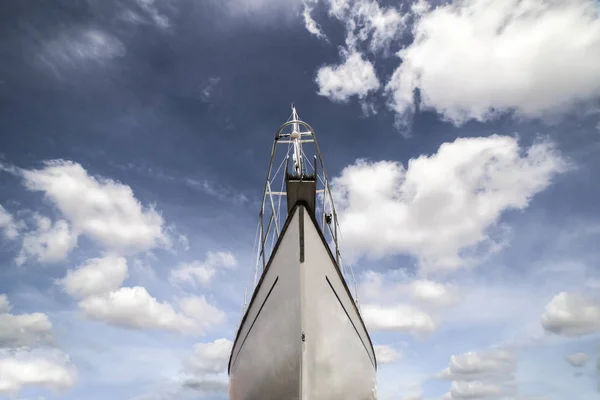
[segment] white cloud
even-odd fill
[[[55,160],[46,163],[45,168],[37,170],[26,170],[22,171],[26,186],[30,190],[44,192],[45,196],[54,204],[71,224],[75,235],[84,234],[107,249],[117,252],[130,253],[147,250],[159,245],[170,245],[171,242],[164,229],[164,219],[153,207],[143,207],[135,197],[130,187],[106,178],[96,178],[89,175],[81,165],[69,161]]]
[[[411,159],[406,170],[401,163],[390,161],[369,162],[360,160],[344,169],[340,175],[332,180],[332,188],[336,200],[346,254],[352,258],[364,255],[374,258],[407,253],[417,257],[422,268],[428,271],[456,269],[473,263],[477,258],[500,249],[506,239],[506,228],[497,222],[504,211],[512,209],[523,210],[533,196],[547,187],[556,174],[566,169],[566,163],[549,142],[537,142],[527,149],[520,148],[516,138],[495,135],[480,138],[460,138],[451,143],[444,143],[434,155]]]
[[[306,29],[313,35],[321,39],[327,40],[318,23],[312,18],[311,14],[313,10],[313,2],[309,2],[309,0],[303,0],[303,11],[302,13]]]
[[[456,304],[460,299],[460,297],[456,291],[451,285],[439,283],[428,280],[416,280],[411,283],[411,293],[414,299],[428,305],[439,307],[444,307]]]
[[[222,379],[221,374],[226,371],[233,343],[229,339],[221,338],[212,342],[204,343],[199,343],[194,346],[194,355],[185,361],[184,368],[183,387],[185,388],[207,393],[212,392],[226,392],[228,388],[228,382]]]
[[[400,352],[390,346],[386,345],[374,345],[374,348],[378,365],[392,363],[398,360],[401,356]]]
[[[382,7],[378,1],[370,0],[327,0],[326,2],[330,16],[340,21],[345,25],[346,35],[345,43],[348,50],[356,50],[360,44],[366,44],[371,52],[376,52],[382,50],[386,50],[391,42],[405,29],[406,15],[402,15],[395,7]],[[305,27],[312,33],[313,25],[305,20]],[[313,1],[304,1],[305,10],[317,1]]]
[[[15,354],[4,353],[0,355],[0,394],[11,395],[15,395],[22,389],[27,386],[40,386],[58,390],[69,388],[74,385],[77,375],[75,368],[71,365],[67,356],[57,351],[51,352],[40,356],[27,352],[20,351]]]
[[[6,295],[0,295],[0,348],[15,348],[23,346],[31,346],[39,344],[48,343],[52,341],[52,324],[46,315],[42,313],[21,314],[17,315],[11,314],[9,312],[11,308],[10,304]]]
[[[349,17],[347,20],[347,35],[346,43],[351,46],[357,40],[361,42],[369,41],[369,49],[373,52],[387,48],[392,40],[396,39],[398,34],[405,28],[405,16],[401,15],[398,10],[393,7],[384,8],[380,6],[379,2],[371,0],[358,0],[353,2]]]
[[[326,0],[329,11],[329,15],[343,23],[346,31],[345,48],[340,52],[344,62],[337,65],[322,66],[318,71],[315,81],[319,87],[318,94],[326,97],[335,102],[346,102],[353,96],[357,96],[361,102],[361,107],[365,115],[377,114],[373,104],[364,101],[366,96],[380,88],[380,83],[372,63],[361,54],[361,45],[365,44],[372,53],[382,51],[386,53],[390,44],[405,29],[405,18],[395,7],[382,7],[376,0]],[[303,15],[306,29],[312,34],[322,39],[327,40],[316,21],[312,18],[311,13],[318,0],[303,0]]]
[[[585,365],[589,360],[589,356],[587,354],[583,353],[575,353],[569,355],[565,357],[566,359],[572,366],[577,367],[581,367]]]
[[[580,294],[574,293],[561,292],[554,297],[546,307],[541,319],[541,324],[547,331],[564,336],[578,336],[592,333],[600,331],[600,303],[594,302]]]
[[[120,287],[128,275],[127,259],[113,255],[108,255],[102,258],[89,259],[77,269],[68,271],[67,275],[58,281],[70,295],[79,300],[78,306],[88,318],[121,327],[132,329],[161,329],[193,334],[203,334],[209,329],[224,322],[226,317],[223,311],[208,303],[204,297],[186,297],[178,301],[180,311],[176,310],[170,302],[158,302],[143,286],[127,287]],[[235,259],[228,253],[209,253],[207,259],[210,265],[221,264],[230,265]]]
[[[218,268],[231,268],[237,265],[237,261],[234,255],[229,252],[208,252],[205,261],[195,261],[191,263],[183,263],[176,269],[171,271],[170,277],[170,281],[174,283],[181,282],[186,282],[195,286],[197,283],[201,285],[205,286],[210,282],[217,272]]]
[[[0,313],[7,313],[10,311],[11,307],[7,297],[5,294],[1,294],[3,295],[0,295]]]
[[[428,0],[418,0],[411,5],[411,12],[417,16],[420,16],[426,13],[431,9],[431,5],[428,2]]]
[[[225,314],[215,307],[207,303],[203,297],[199,298],[195,297],[182,299],[180,303],[183,313],[177,312],[169,302],[160,302],[150,295],[144,287],[138,286],[134,287],[123,287],[118,290],[102,296],[92,296],[84,299],[78,304],[89,318],[106,322],[121,327],[133,329],[162,329],[186,333],[204,334],[206,330],[225,321]]]
[[[507,396],[512,393],[515,389],[500,384],[475,381],[466,382],[462,381],[452,382],[450,392],[446,395],[445,399],[465,399],[470,400],[498,398],[500,396]]]
[[[436,329],[436,325],[431,317],[426,313],[408,305],[383,306],[372,304],[366,304],[361,307],[362,311],[362,316],[369,329],[375,331],[400,331],[410,333],[416,336],[420,336],[428,334],[432,332]]]
[[[419,88],[421,100],[420,107],[435,110],[455,124],[461,124],[470,119],[486,121],[508,111],[514,111],[517,116],[531,118],[543,118],[572,108],[577,103],[595,99],[600,96],[600,21],[596,2],[592,0],[512,0],[500,1],[478,0],[463,0],[441,5],[428,12],[422,7],[413,29],[415,41],[397,54],[403,60],[386,86],[391,106],[402,120],[414,111],[413,91]]]
[[[516,369],[516,360],[511,353],[501,350],[490,351],[470,352],[452,356],[448,367],[437,375],[438,379],[452,380],[450,391],[443,397],[449,399],[485,399],[511,395],[516,392],[516,385],[514,376]]]
[[[204,296],[193,296],[184,298],[179,301],[180,306],[184,313],[195,320],[196,328],[202,332],[214,326],[220,325],[225,322],[226,316],[224,312],[209,303]]]
[[[409,302],[416,302],[432,311],[438,308],[448,307],[457,304],[464,297],[459,294],[459,290],[454,284],[450,283],[435,282],[427,279],[415,279],[407,274],[403,269],[389,271],[385,274],[369,270],[363,271],[359,281],[359,290],[360,298],[364,301],[374,301],[380,303]]]
[[[376,75],[373,65],[358,52],[343,53],[344,62],[339,65],[321,67],[317,73],[315,81],[319,87],[319,95],[327,97],[336,102],[346,102],[351,97],[356,95],[361,99],[380,87],[380,83]]]
[[[9,239],[14,239],[18,236],[19,232],[18,231],[18,227],[14,220],[13,216],[0,204],[0,230],[4,231],[4,236]]]
[[[516,370],[516,361],[513,355],[507,351],[498,350],[492,351],[469,352],[451,356],[449,366],[437,375],[438,379],[461,381],[479,381],[493,379],[505,380],[512,377]]]
[[[194,346],[194,352],[193,357],[187,362],[187,371],[196,375],[213,374],[217,374],[226,370],[231,350],[233,344],[230,340],[223,338],[207,343],[199,343]]]
[[[52,263],[64,260],[76,245],[77,239],[77,235],[71,230],[67,221],[61,219],[53,223],[49,218],[35,214],[34,218],[37,225],[37,229],[24,234],[21,251],[16,259],[16,264],[21,265],[29,259],[33,259],[38,262],[47,263]]]
[[[76,270],[69,270],[66,276],[58,282],[65,288],[66,292],[75,298],[80,299],[96,295],[104,295],[119,288],[128,275],[127,263],[125,258],[109,255],[102,258],[94,258],[88,260]]]

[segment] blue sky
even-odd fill
[[[600,169],[600,14],[597,0],[465,0],[461,1],[289,0],[91,0],[57,2],[5,1],[0,10],[0,398],[120,399],[227,398],[226,361],[240,316],[256,224],[273,135],[290,114],[290,102],[316,131],[339,209],[345,254],[354,262],[363,313],[379,355],[378,390],[379,399],[596,399],[600,390],[600,189],[595,181]]]

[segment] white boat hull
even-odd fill
[[[301,400],[370,400],[376,398],[376,360],[371,342],[362,320],[331,254],[314,220],[303,205],[299,205],[291,211],[272,256],[258,285],[239,329],[232,351],[229,368],[230,380],[230,400]]]

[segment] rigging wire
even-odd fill
[[[337,213],[333,212],[333,199],[330,187],[327,182],[327,177],[319,154],[320,165],[323,172],[323,177],[315,171],[315,167],[309,158],[305,154],[303,147],[300,147],[301,153],[300,158],[305,160],[311,167],[317,179],[323,186],[322,196],[324,196],[322,204],[319,200],[316,205],[317,209],[321,208],[323,223],[328,209],[333,213],[334,226],[337,230],[335,236],[330,226],[322,226],[324,236],[329,231],[328,235],[330,240],[326,240],[328,246],[336,252],[336,257],[339,261],[339,267],[343,276],[349,278],[347,270],[349,268],[355,294],[355,301],[360,311],[357,283],[352,263],[346,264],[339,250],[343,239],[343,235],[337,217]],[[254,288],[256,288],[259,264],[261,260],[265,261],[267,256],[267,248],[269,249],[269,257],[274,248],[275,240],[279,238],[279,233],[271,229],[270,222],[267,227],[267,232],[263,232],[261,228],[267,215],[259,214],[259,219],[252,254],[253,259],[256,255],[254,277]],[[281,220],[281,205],[285,182],[285,174],[284,172],[281,184],[277,206],[271,210],[271,219],[276,220],[276,226],[280,224]],[[276,171],[272,176],[268,178],[268,182],[275,182],[278,175],[281,169],[290,155],[292,145],[291,140],[288,144],[286,154],[279,165]],[[247,295],[249,285],[246,285],[244,296],[244,312],[247,305]],[[263,209],[267,196],[270,196],[272,201],[273,192],[265,193],[263,199]],[[316,143],[316,139],[314,133],[310,128],[308,133],[312,138],[312,142]],[[293,111],[288,118],[287,122],[293,121],[294,113]],[[251,264],[250,263],[247,280],[250,279]],[[260,242],[257,247],[257,242],[260,236]],[[296,120],[301,121],[299,115]],[[270,238],[270,247],[267,246]],[[275,143],[275,148],[277,148],[278,143]],[[316,150],[318,154],[318,144]]]

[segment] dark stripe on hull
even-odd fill
[[[359,332],[343,304],[340,298],[335,290],[332,285],[330,279],[329,281],[329,277],[326,276],[326,280],[331,290],[334,294],[340,305],[344,311],[349,321],[351,322],[355,332],[356,332],[356,335],[360,338],[366,353],[369,354],[367,346],[360,336]],[[375,364],[373,360],[369,357],[372,363],[373,367],[375,367]]]
[[[241,344],[235,358],[234,359],[233,363],[235,363],[235,361],[241,350],[243,348],[247,338],[251,331],[258,317],[263,309],[265,304],[269,298],[279,278],[280,277],[276,277],[275,281],[273,283],[258,312]]]

